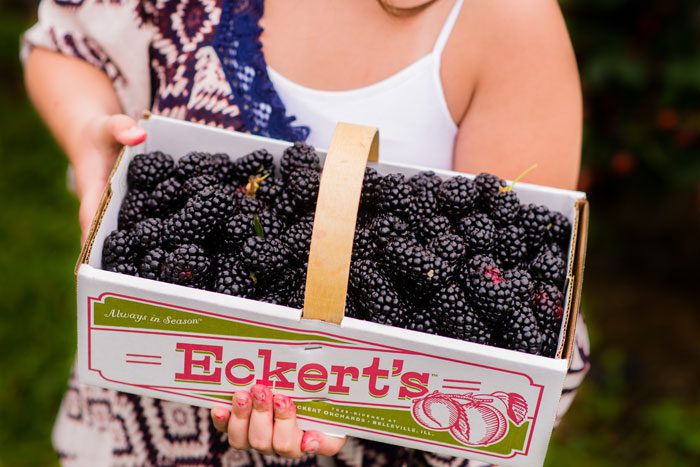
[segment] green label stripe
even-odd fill
[[[319,335],[289,331],[214,317],[116,297],[108,297],[102,302],[94,302],[94,325],[103,326],[171,331],[205,334],[288,341],[319,341],[346,344],[352,343]]]

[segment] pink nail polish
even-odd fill
[[[213,411],[213,415],[217,420],[221,420],[225,419],[226,415],[226,413],[225,409],[219,408],[215,408]]]
[[[306,443],[306,445],[304,449],[306,452],[312,453],[317,451],[319,446],[319,444],[317,440],[313,439]]]
[[[248,398],[246,395],[242,394],[237,394],[235,397],[237,405],[240,407],[245,407],[248,403]]]
[[[264,402],[266,398],[265,391],[263,386],[254,386],[251,392],[252,392],[253,397],[259,402]]]
[[[273,400],[274,404],[277,409],[281,411],[286,409],[287,407],[287,401],[285,397],[274,397]]]

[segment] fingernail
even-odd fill
[[[249,400],[247,395],[243,393],[241,394],[235,394],[235,398],[236,404],[240,407],[245,407],[248,403]]]
[[[306,443],[305,449],[304,447],[305,452],[307,452],[312,453],[318,450],[319,444],[317,440],[311,440]]]
[[[251,392],[256,401],[260,402],[264,402],[266,397],[265,393],[264,386],[261,386],[257,385],[252,388]]]
[[[215,408],[214,408],[212,412],[214,417],[218,420],[223,420],[225,419],[228,412],[226,409],[219,407]]]
[[[132,127],[127,130],[126,130],[121,134],[125,137],[130,138],[137,138],[144,135],[145,131],[144,130],[138,127]]]
[[[285,411],[288,405],[287,401],[287,397],[275,395],[274,397],[273,395],[273,401],[276,409],[280,411]]]

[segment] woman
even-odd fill
[[[268,0],[265,4],[260,0],[179,0],[165,1],[42,0],[38,23],[25,36],[26,83],[32,100],[71,161],[80,203],[80,224],[86,234],[119,145],[137,145],[148,136],[132,119],[144,109],[178,118],[289,140],[305,139],[320,147],[327,147],[335,121],[343,120],[377,126],[382,136],[382,159],[475,173],[488,171],[510,179],[536,161],[540,167],[527,181],[573,189],[578,176],[581,129],[581,97],[575,61],[561,15],[555,0],[432,0],[417,4],[412,0],[304,0]],[[211,411],[211,423],[201,409],[86,387],[72,381],[54,432],[54,442],[65,465],[146,464],[169,465],[183,463],[242,465],[283,462],[260,453],[296,459],[296,465],[315,465],[322,460],[314,454],[333,455],[337,465],[419,464],[466,465],[467,461],[440,457],[353,439],[348,441],[298,429],[291,400],[259,386],[236,394],[231,408],[218,407]],[[572,379],[580,379],[587,368],[585,328],[579,323],[581,351],[576,357]],[[571,402],[563,399],[562,410]]]

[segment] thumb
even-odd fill
[[[103,135],[108,142],[112,144],[128,145],[130,146],[139,144],[145,140],[147,136],[146,132],[143,128],[139,127],[136,121],[132,118],[126,115],[121,114],[117,114],[106,117],[102,127],[104,131]]]

